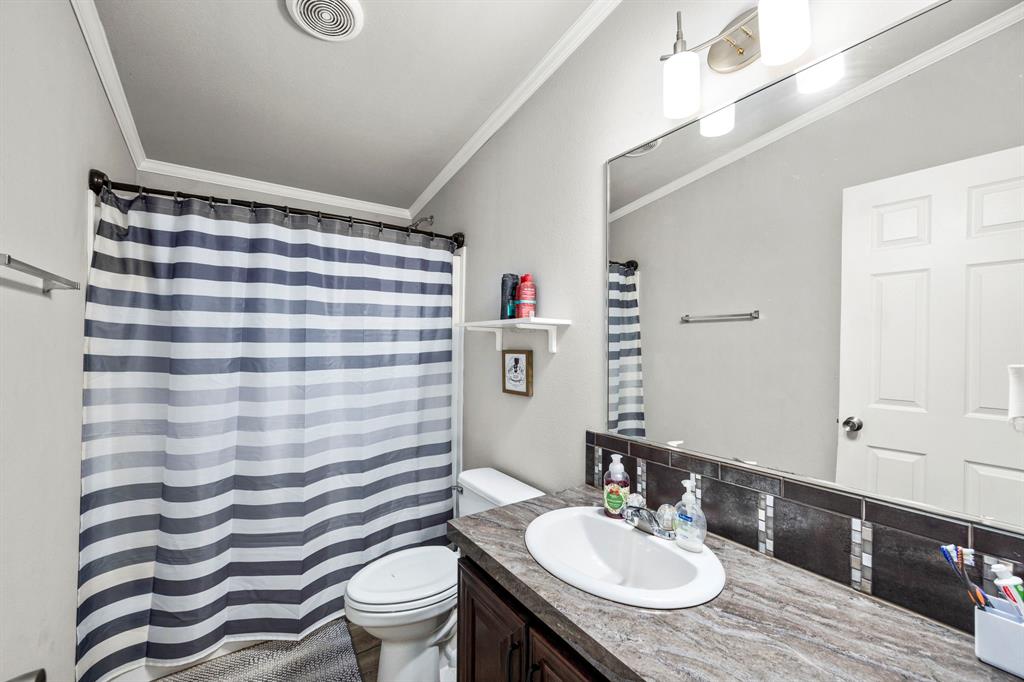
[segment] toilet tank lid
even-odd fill
[[[458,482],[462,487],[499,506],[505,505],[544,495],[543,492],[493,468],[476,468],[461,472],[458,478]]]

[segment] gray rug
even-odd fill
[[[160,682],[362,682],[355,651],[345,620],[339,619],[323,626],[299,642],[269,641],[216,658],[162,678]]]

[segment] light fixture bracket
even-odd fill
[[[750,64],[760,56],[760,45],[758,23],[758,9],[754,7],[739,14],[716,36],[692,48],[687,48],[686,43],[683,39],[681,12],[677,12],[677,38],[671,54],[661,56],[659,60],[664,61],[682,51],[698,52],[709,47],[708,64],[711,69],[720,73],[730,73],[741,69]]]
[[[707,60],[710,68],[718,73],[729,73],[737,71],[747,66],[760,56],[760,46],[757,9],[742,13],[733,19],[719,37],[710,47]]]

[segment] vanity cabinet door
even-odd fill
[[[516,607],[502,598],[478,575],[477,570],[463,560],[459,562],[457,673],[459,682],[520,682],[525,678],[527,634],[526,620]]]
[[[592,678],[588,675],[569,658],[561,653],[558,646],[550,641],[537,629],[531,628],[529,633],[530,639],[530,665],[528,675],[529,682],[589,682]]]

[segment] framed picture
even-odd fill
[[[506,393],[528,397],[533,395],[533,363],[531,350],[502,350],[502,390]]]

